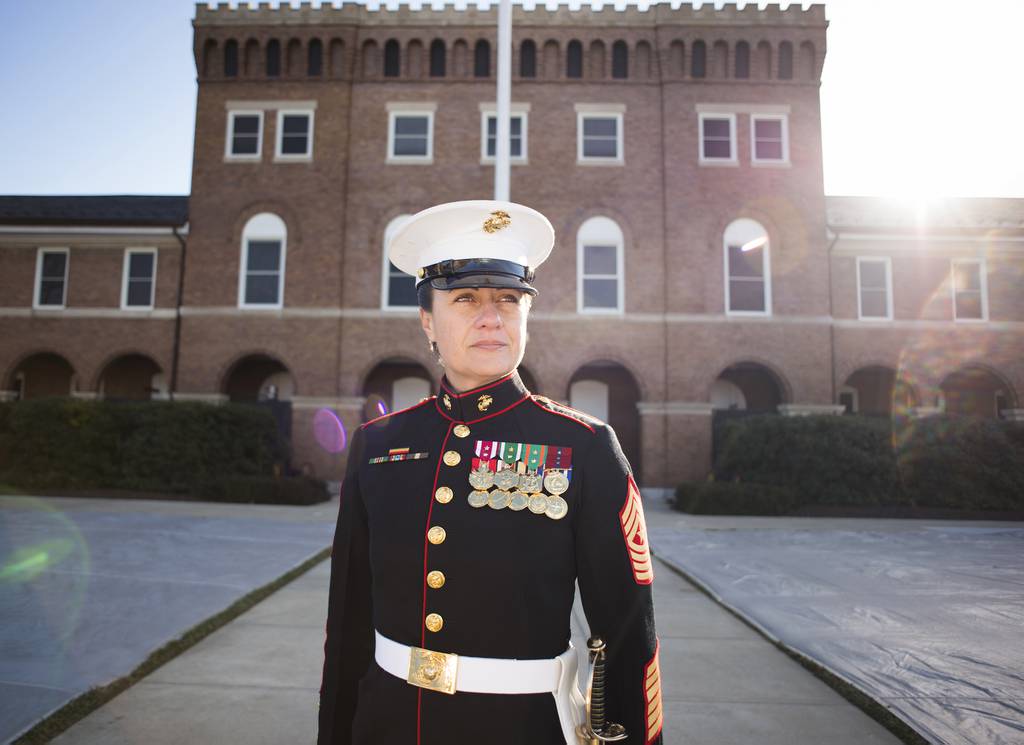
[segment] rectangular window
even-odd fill
[[[157,253],[155,249],[130,249],[125,252],[121,309],[151,309],[154,305],[154,295]]]
[[[37,255],[35,308],[43,308],[60,309],[65,307],[69,256],[69,251],[65,248],[59,249],[40,249]]]
[[[526,161],[526,139],[525,114],[511,114],[510,119],[510,160],[517,161]],[[492,113],[484,116],[485,135],[484,140],[484,150],[482,154],[482,160],[492,160],[496,157],[497,125],[497,116]]]
[[[617,245],[582,245],[582,272],[581,283],[582,301],[581,310],[620,311],[619,251]]]
[[[700,142],[699,162],[703,164],[729,164],[733,165],[737,163],[736,135],[736,114],[715,114],[703,112],[699,114]]]
[[[257,306],[264,305],[281,307],[281,289],[282,273],[281,269],[282,249],[281,240],[249,240],[246,247],[244,272],[245,282],[243,298],[243,304],[247,306]]]
[[[751,135],[752,151],[751,155],[752,163],[785,165],[789,162],[788,139],[788,118],[784,115],[751,115]]]
[[[263,123],[263,111],[229,111],[228,116],[225,158],[233,160],[259,160],[261,152],[261,147]]]
[[[951,264],[954,313],[954,320],[987,320],[987,289],[985,263],[983,259],[968,259],[966,260],[953,260]]]
[[[387,307],[414,307],[418,305],[416,289],[416,278],[400,270],[392,263],[388,261],[387,294]]]
[[[432,144],[433,136],[433,111],[391,109],[389,114],[388,149],[387,161],[393,163],[415,163],[428,164],[432,162],[433,154]]]
[[[283,160],[309,160],[312,156],[313,132],[313,122],[314,116],[312,111],[283,111],[278,111],[277,124],[277,140],[275,158]]]
[[[868,258],[858,257],[856,262],[858,294],[858,317],[863,320],[892,320],[892,297],[891,264],[889,258]]]
[[[605,114],[599,113],[582,113],[578,113],[578,164],[597,163],[623,164],[622,113]]]
[[[742,246],[729,244],[727,257],[728,265],[728,312],[751,313],[764,313],[766,309],[765,276],[765,247],[761,246],[744,251]]]

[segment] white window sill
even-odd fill
[[[228,163],[259,163],[262,159],[262,155],[248,155],[244,156],[238,155],[228,155],[224,157],[223,162]]]
[[[981,318],[953,318],[954,323],[973,324],[983,324],[988,322],[988,317],[983,317]]]
[[[382,305],[381,310],[391,313],[403,315],[411,315],[418,310],[418,305],[400,306]]]
[[[120,308],[121,311],[132,312],[150,312],[154,310],[154,305],[142,306],[130,306],[122,305]]]
[[[858,316],[858,321],[870,323],[880,323],[891,322],[894,320],[892,316],[882,317],[878,317]]]
[[[622,308],[578,308],[577,312],[581,315],[592,315],[615,316],[620,316],[624,315]]]
[[[277,163],[309,163],[313,161],[312,154],[308,155],[281,155],[275,156],[272,162]]]
[[[529,164],[528,158],[510,158],[510,165],[515,166],[524,166]],[[480,165],[495,165],[497,159],[490,157],[480,158]]]
[[[283,309],[283,304],[241,304],[237,307],[242,310],[255,311],[265,310],[266,311],[277,311]]]
[[[768,311],[733,311],[727,310],[725,314],[727,318],[770,318],[772,314]]]
[[[734,159],[730,160],[723,159],[719,160],[713,159],[700,159],[698,162],[699,166],[706,167],[736,167],[739,165],[738,160]]]
[[[578,158],[576,164],[579,166],[624,166],[624,159],[618,158]]]
[[[751,160],[751,167],[768,168],[791,168],[792,166],[791,161],[777,160]]]
[[[51,311],[63,311],[66,309],[66,305],[33,305],[31,310],[44,312]]]
[[[389,156],[384,163],[391,165],[429,165],[433,164],[433,157],[411,156]]]

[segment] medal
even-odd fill
[[[500,489],[509,490],[519,485],[520,477],[514,470],[506,465],[506,466],[497,472],[494,476],[493,482],[496,487]]]
[[[518,489],[511,491],[511,500],[508,508],[515,511],[520,511],[526,508],[529,502],[529,495]]]
[[[543,514],[546,512],[548,504],[548,499],[546,495],[540,494],[534,494],[529,498],[528,507],[531,512],[535,514]]]
[[[545,472],[543,483],[544,487],[551,495],[558,496],[568,490],[570,481],[562,470],[549,470]]]
[[[485,506],[488,502],[489,495],[487,491],[481,490],[475,490],[470,493],[467,500],[470,505],[475,508],[479,508]]]
[[[538,473],[529,473],[520,475],[520,481],[519,486],[520,490],[529,494],[533,494],[541,492],[543,484],[543,477]]]
[[[469,484],[478,490],[488,490],[494,483],[494,475],[492,466],[494,466],[495,462],[481,458],[473,458],[472,462],[473,468],[469,474]]]
[[[509,491],[501,489],[496,489],[489,494],[488,505],[493,509],[499,510],[508,507],[510,504],[512,496]]]
[[[560,496],[555,495],[547,498],[547,506],[545,511],[545,515],[554,520],[558,520],[564,517],[567,513],[568,509],[568,505],[565,499]]]
[[[557,496],[568,490],[570,481],[571,467],[571,448],[549,446],[544,471],[544,488],[551,494]]]

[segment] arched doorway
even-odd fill
[[[712,405],[712,463],[716,458],[720,447],[723,425],[725,421],[749,416],[777,412],[778,406],[786,401],[785,386],[775,373],[766,366],[755,362],[743,361],[732,364],[723,370],[712,384],[710,391],[710,401]]]
[[[276,422],[280,437],[287,443],[291,443],[292,429],[292,417],[291,400],[295,392],[294,379],[287,367],[277,359],[263,354],[252,354],[239,359],[231,368],[225,379],[223,393],[227,394],[231,402],[257,404],[269,408]]]
[[[363,414],[363,422],[419,403],[422,399],[431,395],[434,388],[434,382],[424,366],[413,360],[394,358],[382,362],[375,366],[366,377],[363,387],[363,394],[366,399]]]
[[[840,390],[838,403],[844,405],[847,414],[859,414],[869,416],[890,416],[895,412],[905,413],[916,405],[914,392],[910,384],[898,378],[895,370],[882,366],[869,366],[856,370],[849,376]]]
[[[967,366],[949,375],[942,383],[940,404],[949,415],[989,418],[998,418],[1004,409],[1017,408],[1015,395],[1009,384],[992,371],[978,366]]]
[[[568,394],[569,405],[607,422],[615,431],[622,449],[639,481],[642,473],[639,411],[637,405],[640,399],[640,389],[633,375],[621,364],[611,361],[594,361],[578,369],[570,379]]]
[[[75,372],[73,367],[62,355],[46,352],[34,354],[24,359],[13,371],[7,383],[6,388],[15,392],[15,400],[56,396],[67,396],[71,393]]]
[[[109,400],[146,400],[159,397],[166,392],[166,386],[160,388],[165,379],[158,364],[147,356],[140,354],[126,354],[113,359],[102,371],[99,381],[98,389],[101,396]]]

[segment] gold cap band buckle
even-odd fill
[[[409,670],[407,682],[418,687],[449,694],[455,694],[458,663],[458,655],[451,653],[442,653],[411,646]]]

